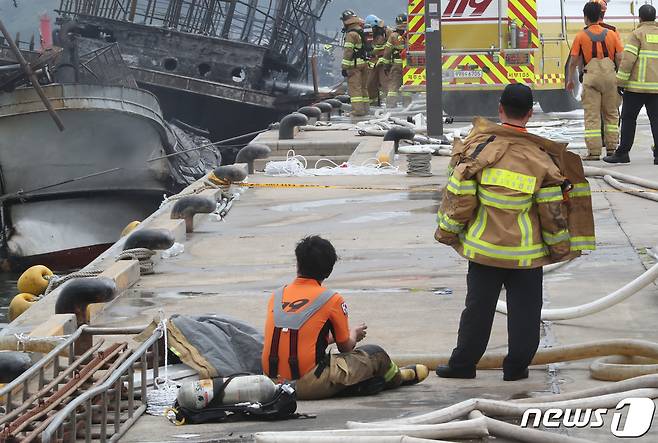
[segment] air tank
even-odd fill
[[[217,399],[216,403],[225,404],[233,404],[247,402],[253,403],[258,402],[263,403],[271,400],[275,395],[277,388],[274,382],[268,377],[264,375],[252,375],[248,376],[238,376],[229,381],[222,394],[222,387],[227,379],[223,378],[204,379],[184,383],[178,391],[177,399],[180,406],[190,409],[199,410],[208,406],[213,400]]]

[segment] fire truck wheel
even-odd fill
[[[535,93],[539,102],[542,111],[547,113],[552,112],[569,112],[581,108],[581,104],[574,96],[571,92],[562,89],[558,90],[536,91]]]
[[[443,109],[448,116],[459,117],[469,116],[498,117],[498,108],[501,91],[449,91],[443,93]]]

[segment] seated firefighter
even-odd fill
[[[428,376],[428,368],[419,364],[399,369],[382,348],[375,345],[365,345],[355,348],[356,344],[365,338],[367,328],[364,323],[353,329],[349,327],[347,305],[341,295],[322,286],[322,282],[329,277],[337,260],[336,251],[330,242],[318,236],[308,236],[298,243],[295,252],[297,260],[297,278],[289,285],[277,290],[269,300],[262,360],[264,373],[276,381],[296,381],[297,397],[302,400],[321,399],[339,395],[371,395],[383,390],[418,383]],[[335,342],[340,353],[326,353],[327,347]]]

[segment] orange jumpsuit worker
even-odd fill
[[[323,281],[329,277],[337,260],[336,251],[330,242],[318,236],[310,236],[301,240],[295,249],[298,276],[291,284],[274,292],[269,301],[265,328],[262,361],[264,373],[277,381],[296,381],[297,398],[304,400],[329,398],[338,394],[367,395],[404,385],[419,383],[428,376],[428,367],[421,365],[414,365],[399,369],[382,348],[371,344],[355,347],[366,335],[366,325],[362,324],[354,329],[349,328],[347,304],[341,295],[322,286]],[[326,354],[327,346],[335,342],[340,353]]]
[[[612,155],[617,148],[619,136],[619,100],[616,81],[616,67],[620,63],[623,46],[617,33],[603,27],[599,24],[602,12],[600,3],[588,2],[583,9],[586,28],[576,35],[572,48],[571,55],[574,59],[580,59],[580,63],[584,68],[582,102],[585,113],[585,140],[588,152],[583,160],[600,160],[604,136],[608,155]],[[567,88],[573,91],[575,80],[577,63],[571,63]],[[601,130],[601,122],[603,114],[604,135]]]
[[[361,19],[351,10],[347,10],[342,13],[341,18],[344,25],[345,41],[343,59],[341,64],[343,77],[347,77],[348,89],[348,93],[351,98],[352,109],[351,116],[356,117],[367,115],[369,110],[369,101],[367,89],[367,83],[368,71],[365,41]]]

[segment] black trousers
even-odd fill
[[[654,146],[658,146],[658,94],[625,92],[623,98],[623,102],[621,114],[621,139],[620,144],[617,150],[618,154],[628,154],[634,143],[637,123],[637,119],[642,107],[646,106],[647,112],[649,118],[654,141]],[[654,151],[654,157],[658,159],[658,152]]]
[[[508,354],[503,363],[504,373],[515,374],[527,368],[534,357],[539,344],[540,334],[541,311],[543,299],[543,268],[527,269],[504,269],[470,262],[467,278],[467,287],[466,306],[461,316],[457,345],[450,358],[449,365],[454,368],[470,369],[475,367],[485,352],[490,336],[497,303],[503,284],[507,291],[507,304]]]

